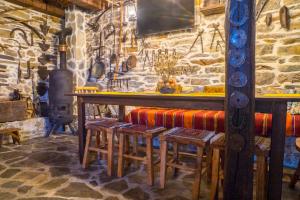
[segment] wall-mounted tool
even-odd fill
[[[27,61],[27,74],[23,76],[25,77],[22,78],[26,79],[30,79],[31,77],[31,70],[30,61]]]
[[[256,11],[256,22],[259,18],[259,17],[265,6],[269,0],[259,0],[258,4],[257,2]]]
[[[46,36],[48,34],[50,27],[49,25],[48,27],[47,21],[44,21],[43,24],[40,24],[40,29],[44,36]]]
[[[45,39],[44,35],[43,35],[35,28],[27,23],[28,22],[22,21],[13,17],[6,16],[8,17],[3,17],[7,19],[8,19],[17,23],[19,23],[28,28],[41,39]]]
[[[221,42],[222,41],[218,40],[216,46],[216,51],[219,51],[223,54],[224,53],[223,50],[221,43]]]
[[[224,44],[225,42],[225,41],[219,29],[219,25],[221,24],[216,23],[218,24],[213,24],[214,31],[212,41],[210,47],[211,50],[213,47],[213,46],[215,39],[216,35],[218,34]]]
[[[49,75],[49,71],[46,66],[39,66],[37,72],[37,73],[39,76],[41,80],[46,80],[47,79]]]
[[[194,47],[199,38],[200,38],[201,48],[201,52],[204,53],[203,40],[202,36],[204,32],[204,30],[203,29],[199,31],[197,36],[192,45],[190,48],[188,53],[190,53]]]
[[[267,26],[270,26],[272,23],[272,14],[270,13],[269,12],[266,16],[265,21]]]
[[[19,28],[14,28],[10,33],[10,37],[13,38],[14,38],[15,34],[15,32],[19,32],[19,34],[28,46],[32,46],[34,45],[33,42],[33,37],[31,33],[31,38],[30,42],[26,33],[23,29]]]
[[[286,6],[282,6],[284,7],[281,7],[279,12],[280,20],[281,27],[286,29],[289,30],[290,26],[290,19],[289,10]]]
[[[38,43],[39,46],[42,51],[46,51],[49,50],[50,46],[49,43],[48,45],[44,39],[41,43]]]

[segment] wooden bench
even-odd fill
[[[20,129],[14,128],[8,128],[6,129],[1,129],[0,132],[0,147],[1,147],[3,140],[3,135],[10,135],[12,138],[14,144],[18,143],[19,145],[20,143],[20,132],[19,134]]]

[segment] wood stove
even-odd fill
[[[75,132],[73,128],[72,128],[71,124],[73,120],[73,98],[69,96],[65,96],[66,93],[73,93],[73,73],[66,68],[66,48],[67,50],[66,41],[66,37],[72,33],[72,28],[67,28],[57,33],[59,37],[59,46],[60,64],[60,68],[54,70],[50,72],[49,77],[49,106],[50,112],[49,117],[52,127],[48,132],[46,136],[47,138],[51,134],[55,132],[59,127],[63,127],[63,130],[67,124],[74,135]]]

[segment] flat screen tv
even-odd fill
[[[194,0],[137,0],[137,32],[139,36],[150,35],[157,33],[168,32],[176,30],[180,30],[184,29],[193,28],[194,24],[194,17],[195,7]]]

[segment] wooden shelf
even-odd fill
[[[206,16],[217,14],[220,14],[225,12],[225,4],[218,4],[216,5],[211,5],[201,8],[200,11]]]

